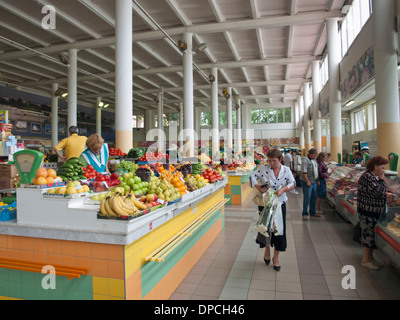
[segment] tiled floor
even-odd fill
[[[250,195],[243,206],[225,206],[225,228],[194,267],[169,299],[175,300],[258,300],[282,300],[295,299],[299,300],[334,299],[400,299],[400,272],[393,269],[384,255],[376,250],[376,258],[383,266],[379,271],[372,271],[361,267],[362,248],[352,240],[353,226],[345,221],[325,202],[321,205],[324,213],[321,217],[303,221],[301,215],[302,193],[298,188],[299,195],[290,194],[287,206],[287,234],[288,248],[286,252],[280,254],[279,260],[282,267],[278,273],[271,265],[266,266],[263,260],[264,252],[255,242],[256,231],[252,230],[258,216]],[[353,266],[356,274],[355,289],[343,289],[342,281],[349,273],[342,273],[342,268],[347,265]]]

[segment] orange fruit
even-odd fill
[[[60,181],[61,183],[63,180],[61,177],[57,176],[56,176],[55,179],[57,179],[57,177]]]
[[[47,176],[47,170],[44,168],[40,168],[36,170],[36,177],[41,177],[46,178]]]
[[[46,178],[47,184],[53,184],[55,181],[53,177],[48,177]]]
[[[46,178],[42,177],[38,176],[40,177],[36,177],[35,183],[36,185],[47,184],[47,182]]]
[[[32,180],[32,184],[36,184],[36,178],[35,176]]]
[[[48,169],[47,170],[47,176],[53,178],[54,180],[57,176],[56,171],[54,169],[50,168]]]

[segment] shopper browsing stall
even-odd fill
[[[78,159],[86,166],[91,164],[95,170],[99,172],[109,172],[107,164],[109,155],[108,148],[108,144],[104,143],[104,139],[98,134],[93,134],[88,137],[86,143],[87,147],[82,153]]]
[[[363,247],[363,257],[361,263],[364,267],[377,270],[379,267],[375,262],[373,256],[373,250],[377,248],[375,241],[375,227],[381,215],[386,213],[386,198],[387,188],[383,179],[385,167],[388,163],[388,160],[380,156],[376,156],[367,161],[366,170],[361,176],[358,182],[357,205],[357,211],[360,223],[361,231],[361,243]]]
[[[73,157],[79,157],[84,150],[86,145],[87,137],[83,136],[79,136],[79,130],[77,126],[69,126],[69,137],[61,140],[53,149],[60,159],[64,162],[69,159]],[[64,154],[61,152],[64,151]]]
[[[316,212],[319,213],[324,213],[321,211],[320,202],[321,204],[321,199],[326,198],[326,179],[328,179],[329,175],[328,170],[328,166],[324,163],[327,159],[327,154],[324,152],[320,152],[322,153],[319,153],[316,160],[318,167],[318,172],[317,189]]]
[[[272,188],[278,197],[281,204],[282,215],[284,228],[283,229],[283,235],[276,236],[271,233],[270,242],[271,247],[275,247],[273,258],[273,265],[275,270],[279,271],[281,267],[279,261],[279,253],[286,251],[287,246],[286,231],[286,203],[288,199],[286,193],[287,192],[293,190],[295,187],[295,181],[290,168],[287,167],[281,164],[282,154],[278,149],[272,149],[267,153],[268,165],[262,165],[250,176],[250,185],[262,193],[265,192],[267,188]],[[269,245],[265,246],[264,260],[268,266],[271,260],[271,255]],[[259,212],[263,211],[264,207],[258,207]]]
[[[313,217],[321,217],[316,212],[317,188],[318,171],[318,167],[315,159],[317,156],[317,151],[314,147],[308,151],[308,156],[303,158],[302,164],[301,177],[301,183],[303,190],[303,208],[302,215],[304,220],[308,219],[309,215]]]

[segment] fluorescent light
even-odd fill
[[[349,106],[355,103],[355,101],[353,100],[349,100],[345,105],[345,106]]]

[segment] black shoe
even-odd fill
[[[274,266],[276,265],[273,266],[274,270],[279,271],[280,271],[281,267],[280,265],[278,266]]]
[[[264,257],[264,260],[267,266],[270,264],[271,259],[265,259]]]

